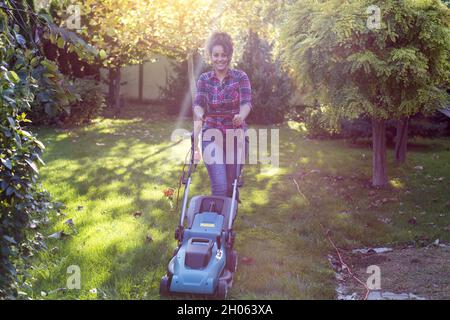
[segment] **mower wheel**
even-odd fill
[[[162,278],[160,284],[160,296],[167,296],[169,295],[170,279],[167,275],[163,277]]]
[[[226,281],[224,280],[220,280],[217,289],[216,294],[216,298],[220,300],[224,300],[227,298],[228,292],[228,285]]]
[[[227,264],[226,266],[228,270],[232,273],[235,273],[237,269],[238,258],[237,253],[235,250],[231,250],[227,258]]]

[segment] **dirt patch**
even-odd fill
[[[366,284],[373,273],[367,273],[369,266],[378,266],[380,273],[380,294],[371,293],[370,297],[374,298],[386,295],[386,299],[396,299],[389,293],[395,293],[399,299],[406,298],[413,299],[417,297],[433,300],[438,299],[450,299],[450,246],[440,245],[420,248],[398,248],[393,251],[379,254],[372,252],[364,253],[340,252],[344,262],[349,268],[353,275]],[[343,299],[363,299],[366,293],[364,286],[352,277],[339,261],[339,257],[335,254],[328,257],[335,268],[338,281],[338,294]],[[369,284],[375,283],[369,280]]]

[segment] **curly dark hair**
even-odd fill
[[[223,32],[214,32],[210,37],[207,44],[207,50],[211,57],[212,53],[212,50],[214,46],[219,45],[223,47],[225,54],[229,57],[230,61],[233,54],[233,52],[234,48],[231,36],[227,33]]]

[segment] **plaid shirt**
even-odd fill
[[[194,105],[199,105],[205,111],[206,119],[202,129],[211,128],[215,128],[220,129],[223,133],[227,129],[233,129],[232,118],[239,113],[241,106],[247,103],[252,107],[251,102],[252,98],[250,81],[247,75],[244,71],[233,69],[229,69],[221,84],[214,71],[211,71],[201,74],[197,83],[197,90]],[[245,121],[243,127],[246,128]]]

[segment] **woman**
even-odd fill
[[[210,178],[212,195],[232,197],[233,183],[236,176],[236,166],[244,162],[237,162],[238,150],[242,143],[238,146],[235,138],[233,138],[233,148],[226,148],[226,142],[227,131],[233,131],[237,128],[246,130],[247,127],[245,121],[252,108],[251,99],[251,87],[249,79],[246,73],[240,70],[230,68],[233,51],[233,44],[230,36],[226,33],[220,32],[212,34],[208,42],[207,49],[212,61],[213,70],[200,75],[197,84],[197,92],[193,106],[194,122],[194,134],[195,158],[197,162],[200,158],[200,152],[198,144],[198,137],[201,130],[202,134],[202,148],[203,158]],[[220,131],[222,139],[211,138],[211,140],[204,138],[209,136],[208,130]],[[234,153],[233,161],[227,160],[227,155],[230,151]],[[212,149],[214,161],[207,161],[207,157]],[[245,146],[243,150],[247,154],[249,141],[245,138]]]

